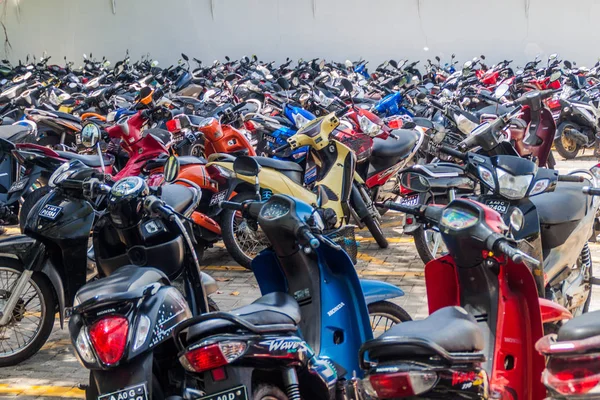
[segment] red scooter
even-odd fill
[[[517,249],[515,243],[505,235],[507,229],[499,213],[477,202],[462,199],[452,201],[448,206],[403,206],[388,201],[380,206],[413,215],[418,219],[438,225],[450,254],[428,263],[425,268],[426,286],[430,316],[423,320],[397,324],[381,336],[364,344],[359,355],[362,368],[366,370],[365,387],[370,395],[384,399],[419,396],[424,398],[499,399],[545,399],[546,391],[540,379],[544,366],[544,358],[534,350],[534,343],[543,336],[543,323],[567,319],[571,316],[563,306],[539,298],[533,275],[523,260],[534,264],[539,262]],[[402,176],[402,185],[416,191],[428,190],[427,182],[418,175],[408,173]]]

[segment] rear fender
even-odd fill
[[[99,396],[111,394],[116,394],[113,396],[108,396],[108,398],[134,398],[153,398],[152,392],[154,383],[153,380],[153,352],[148,352],[125,364],[120,365],[116,367],[104,370],[92,370],[89,383],[92,388],[92,392],[96,392]],[[118,397],[117,393],[121,390],[138,386],[139,385],[144,385],[148,397],[143,397],[142,393],[134,393],[134,396]]]
[[[361,279],[360,282],[365,299],[367,305],[381,301],[389,299],[398,298],[396,297],[404,296],[404,292],[399,288],[394,285],[385,282],[373,280],[369,280]]]

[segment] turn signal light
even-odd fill
[[[375,374],[363,379],[364,386],[368,394],[375,397],[388,399],[395,398],[409,397],[421,394],[429,390],[434,387],[437,381],[437,374],[432,372],[414,372],[401,372],[382,374]]]
[[[94,323],[89,330],[89,337],[98,357],[102,363],[109,365],[114,364],[120,360],[124,353],[127,343],[128,331],[129,325],[127,319],[121,316],[108,316]]]

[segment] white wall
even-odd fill
[[[112,11],[112,0],[4,0],[8,5],[4,18],[12,48],[8,58],[16,60],[31,52],[40,55],[45,49],[60,64],[64,55],[79,62],[83,52],[93,52],[95,56],[105,55],[111,60],[122,59],[127,48],[133,57],[148,52],[163,65],[176,60],[182,51],[208,62],[228,55],[235,58],[245,55],[257,54],[261,60],[283,60],[288,56],[294,58],[324,57],[339,60],[365,58],[377,62],[387,58],[427,59],[438,55],[447,59],[453,51],[462,60],[484,53],[490,61],[507,58],[521,65],[539,53],[543,55],[558,52],[562,58],[575,60],[581,65],[592,65],[600,54],[600,0],[404,0],[116,0],[116,15]]]

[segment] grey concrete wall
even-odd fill
[[[461,60],[483,53],[492,61],[507,58],[520,64],[538,54],[560,53],[561,57],[576,60],[579,64],[592,65],[600,54],[600,29],[597,22],[600,17],[600,0],[417,0],[115,0],[117,13],[113,15],[112,0],[6,0],[7,4],[4,19],[13,49],[9,55],[11,59],[23,58],[27,53],[40,54],[45,50],[61,63],[63,55],[80,62],[83,52],[105,55],[112,60],[123,58],[126,48],[135,57],[147,52],[164,64],[176,60],[182,51],[208,62],[226,55],[237,58],[243,55],[257,54],[263,60],[283,60],[287,56],[295,58],[325,57],[339,60],[365,58],[377,62],[388,57],[426,60],[440,54],[444,59],[454,51]]]

